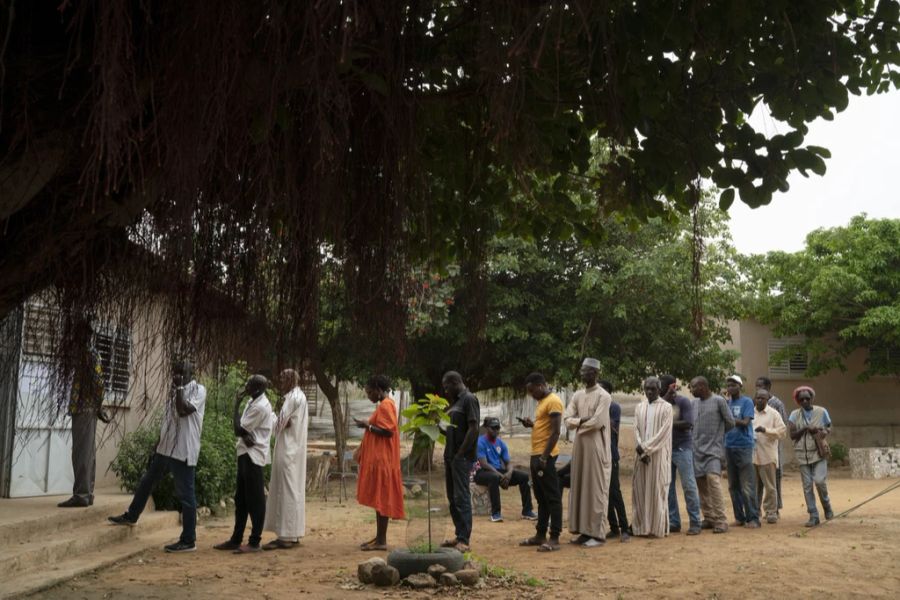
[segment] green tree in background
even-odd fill
[[[835,368],[846,371],[846,357],[858,350],[868,350],[864,371],[858,374],[862,380],[874,375],[900,375],[900,219],[869,219],[864,215],[858,215],[845,227],[815,230],[807,236],[805,249],[795,253],[774,252],[749,258],[747,271],[754,286],[754,301],[750,307],[750,315],[771,326],[775,334],[782,337],[796,336],[803,340],[783,353],[806,352],[808,364],[807,374],[813,376]]]

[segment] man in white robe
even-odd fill
[[[263,546],[263,550],[289,549],[299,545],[299,539],[305,535],[305,497],[308,413],[307,400],[299,385],[299,377],[295,370],[287,369],[280,374],[279,383],[283,398],[275,426],[275,438],[268,501],[264,529],[275,533],[278,537]]]
[[[597,383],[600,362],[592,358],[585,358],[581,369],[581,376],[586,388],[575,393],[564,413],[564,421],[568,430],[575,432],[571,471],[571,488],[569,498],[569,530],[578,536],[571,543],[591,548],[604,545],[607,529],[606,520],[612,464],[610,441],[610,415],[611,395]]]
[[[634,534],[640,536],[665,537],[669,532],[668,509],[668,493],[671,477],[671,462],[673,413],[671,405],[660,397],[660,382],[658,377],[649,377],[644,384],[645,399],[636,407],[634,428],[637,458],[635,462],[633,478],[633,514],[632,525]]]

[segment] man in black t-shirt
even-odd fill
[[[445,432],[446,442],[444,453],[446,489],[450,512],[455,528],[455,538],[442,542],[443,547],[454,547],[462,552],[468,552],[472,526],[472,511],[469,484],[470,473],[475,460],[480,416],[480,407],[477,397],[468,390],[460,374],[454,371],[449,371],[443,376],[442,385],[450,403],[448,410],[450,425]]]

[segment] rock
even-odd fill
[[[209,517],[211,515],[211,511],[209,507],[203,506],[202,506],[197,509],[197,516],[203,518]]]
[[[233,509],[235,505],[234,499],[230,497],[225,500],[225,501],[228,508]]]
[[[426,573],[415,573],[410,575],[404,580],[406,584],[415,589],[423,589],[435,587],[436,583],[433,577],[432,577]]]
[[[418,497],[422,492],[423,491],[421,485],[417,484],[413,484],[410,489],[410,493],[415,497]]]
[[[372,583],[381,587],[387,587],[396,585],[399,583],[400,579],[399,571],[395,568],[386,564],[375,564],[371,569],[371,575]]]
[[[454,587],[459,585],[459,581],[455,574],[446,572],[441,574],[439,578],[439,582],[441,586],[450,587]]]
[[[438,581],[441,575],[447,572],[446,566],[439,564],[434,564],[428,567],[427,573],[431,576]]]
[[[462,584],[468,586],[472,586],[477,584],[480,578],[479,571],[474,569],[463,569],[455,573],[456,579]]]
[[[463,565],[461,570],[475,570],[480,572],[480,567],[475,561],[471,560],[466,560]]]
[[[373,570],[376,565],[382,565],[387,566],[385,560],[379,557],[373,557],[363,562],[358,565],[357,575],[360,582],[365,584],[369,584],[373,582]]]

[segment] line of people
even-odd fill
[[[768,524],[778,523],[782,506],[782,439],[789,433],[800,470],[809,517],[806,527],[820,524],[814,489],[818,492],[826,520],[834,517],[827,489],[827,451],[825,440],[832,426],[828,410],[813,404],[815,392],[810,386],[800,386],[792,393],[798,408],[787,417],[782,401],[771,393],[771,380],[758,377],[753,400],[742,393],[743,381],[737,374],[726,379],[727,399],[712,392],[706,378],[699,376],[690,381],[692,400],[679,394],[674,376],[647,377],[634,419],[635,459],[632,486],[632,522],[629,526],[619,483],[618,435],[622,408],[611,399],[612,384],[599,380],[599,361],[586,357],[580,370],[584,388],[575,392],[567,408],[539,372],[526,377],[526,392],[537,401],[534,419],[519,419],[531,431],[530,473],[515,468],[499,435],[500,421],[489,417],[483,423],[486,433],[478,438],[479,403],[455,371],[444,376],[444,390],[452,402],[445,459],[448,499],[456,535],[442,544],[467,551],[473,525],[467,473],[475,460],[474,483],[487,486],[491,503],[491,521],[502,521],[500,489],[518,485],[522,500],[522,518],[536,520],[536,534],[519,543],[545,553],[558,550],[563,526],[562,489],[569,486],[568,529],[574,536],[569,542],[589,548],[603,546],[607,538],[618,537],[626,543],[632,535],[660,538],[683,530],[675,482],[679,477],[689,519],[687,535],[699,535],[704,528],[723,534],[729,529],[721,480],[725,470],[734,518],[732,525],[759,529],[762,515]],[[575,435],[570,463],[557,470],[558,441],[562,424]],[[529,477],[539,511],[534,514],[528,487]]]
[[[800,470],[809,516],[807,527],[820,523],[813,489],[817,489],[826,520],[834,517],[827,490],[827,437],[832,425],[827,409],[814,405],[815,391],[806,385],[797,388],[793,395],[798,407],[785,419],[783,403],[770,393],[771,381],[759,377],[754,400],[742,394],[742,379],[735,374],[727,379],[727,399],[712,393],[705,377],[695,377],[690,384],[693,400],[679,395],[674,376],[647,377],[634,419],[635,459],[632,486],[632,521],[629,525],[619,483],[618,437],[622,410],[612,399],[612,384],[599,381],[600,362],[586,357],[580,371],[584,388],[575,392],[567,408],[540,372],[526,377],[526,392],[537,401],[534,418],[519,419],[532,432],[529,473],[515,469],[499,436],[499,420],[488,418],[483,424],[487,433],[479,438],[480,404],[458,372],[446,372],[441,383],[449,402],[444,452],[445,484],[455,535],[441,544],[468,552],[472,529],[471,478],[490,489],[493,522],[502,520],[499,489],[518,485],[522,499],[522,517],[536,522],[536,533],[519,544],[545,552],[557,551],[563,526],[562,489],[569,486],[568,524],[572,543],[590,548],[602,546],[612,536],[627,542],[632,535],[658,537],[682,531],[675,482],[679,475],[689,518],[688,535],[698,535],[704,528],[720,534],[729,530],[720,480],[724,461],[736,525],[759,528],[761,505],[768,524],[777,523],[781,507],[781,438],[789,431]],[[305,498],[308,409],[298,373],[288,368],[279,375],[280,401],[274,411],[266,395],[267,379],[254,374],[235,398],[233,416],[237,463],[234,528],[230,538],[213,548],[242,553],[295,548],[305,533]],[[194,379],[190,362],[174,364],[172,384],[154,454],[126,512],[108,518],[112,524],[135,526],[155,485],[168,471],[173,474],[182,514],[182,533],[178,541],[165,547],[166,552],[188,552],[196,549],[196,506],[194,476],[199,450],[207,390]],[[366,382],[365,393],[376,408],[368,420],[353,419],[365,433],[355,456],[358,466],[357,502],[376,510],[376,535],[359,546],[364,551],[386,551],[388,521],[404,517],[398,417],[388,377],[377,375]],[[560,470],[556,468],[562,423],[574,436],[571,462]],[[272,467],[267,500],[263,470],[271,461]],[[277,537],[262,546],[262,531],[273,531]],[[243,541],[248,518],[252,526],[246,545]],[[537,501],[537,514],[530,503],[532,490]]]

